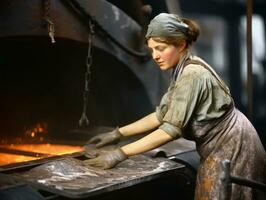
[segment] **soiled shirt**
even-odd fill
[[[171,84],[156,110],[156,114],[158,119],[162,124],[159,128],[163,130],[174,138],[182,137],[182,130],[188,125],[190,121],[195,121],[202,122],[207,121],[221,117],[228,109],[232,102],[232,100],[228,89],[215,72],[210,72],[214,69],[207,69],[199,64],[188,64],[184,69],[182,73],[173,84]],[[194,56],[192,60],[197,60],[204,63],[200,58]]]

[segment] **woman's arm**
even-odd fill
[[[156,114],[155,112],[154,112],[139,120],[130,124],[119,128],[120,133],[124,136],[129,136],[136,135],[141,133],[145,133],[145,132],[153,130],[159,126],[161,124],[159,120],[157,119]]]
[[[122,147],[121,146],[122,151],[127,155],[125,156],[131,156],[145,152],[151,150],[160,146],[172,140],[173,138],[168,134],[164,131],[160,129],[157,129],[148,135],[137,141],[126,145]]]

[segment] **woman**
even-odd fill
[[[219,193],[218,182],[220,163],[223,160],[227,159],[231,161],[231,173],[236,175],[245,177],[249,179],[265,182],[266,164],[266,158],[265,151],[255,130],[252,125],[244,115],[234,107],[234,103],[228,88],[222,80],[208,64],[198,57],[191,54],[189,48],[197,39],[199,35],[199,27],[194,21],[187,19],[181,19],[178,15],[162,13],[155,17],[149,24],[146,36],[148,46],[154,59],[159,66],[161,70],[168,70],[173,69],[172,81],[155,112],[133,123],[110,132],[101,134],[92,138],[88,143],[96,143],[97,148],[105,145],[124,137],[152,131],[150,134],[137,141],[105,154],[101,155],[96,158],[84,161],[85,165],[89,165],[105,169],[113,167],[130,156],[142,153],[160,146],[172,140],[182,137],[195,141],[197,146],[197,150],[202,159],[198,170],[197,181],[195,196],[196,199],[216,199]],[[233,185],[232,190],[232,199],[252,199],[255,193],[251,189]]]

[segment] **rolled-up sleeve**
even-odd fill
[[[161,129],[168,134],[174,139],[176,139],[182,136],[181,135],[182,132],[180,128],[167,122],[165,122],[158,128]]]

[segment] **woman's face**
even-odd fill
[[[172,68],[176,66],[180,58],[181,54],[181,49],[171,44],[167,44],[162,42],[157,42],[151,38],[150,38],[147,43],[152,55],[152,56],[155,61],[159,66],[161,70],[167,70]]]

